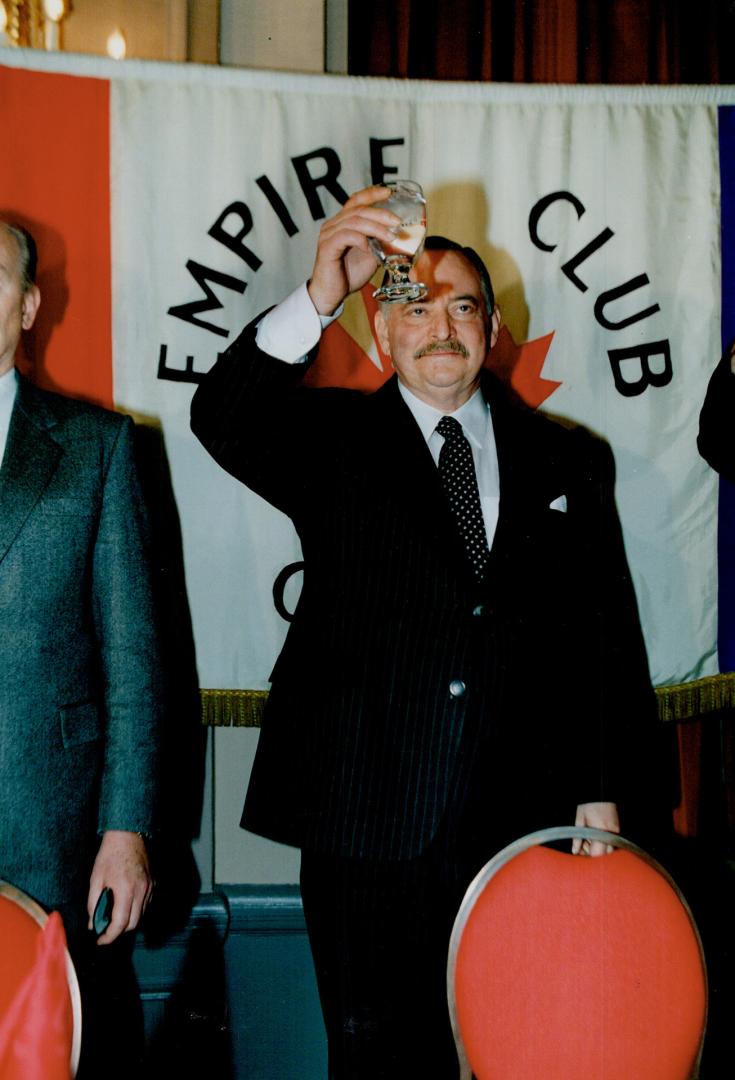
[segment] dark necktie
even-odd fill
[[[443,416],[435,429],[445,438],[440,452],[438,465],[441,482],[455,516],[467,555],[478,580],[482,578],[489,556],[489,552],[477,481],[470,444],[464,435],[460,423],[451,416]]]

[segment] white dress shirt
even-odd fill
[[[458,410],[448,414],[437,409],[418,398],[398,380],[400,393],[422,432],[434,461],[438,466],[439,456],[445,438],[435,430],[443,415],[450,415],[459,422],[470,445],[473,457],[488,545],[491,549],[498,521],[500,496],[498,458],[490,410],[479,388]]]
[[[17,374],[14,367],[0,377],[0,465],[2,464],[7,440],[11,416],[17,391]]]
[[[436,465],[444,438],[434,429],[443,415],[450,415],[460,423],[472,450],[488,544],[491,549],[498,521],[500,492],[497,450],[490,411],[479,389],[455,412],[446,414],[419,399],[398,380],[399,390],[421,431]],[[268,312],[258,324],[255,341],[260,349],[279,360],[289,363],[304,363],[309,353],[319,341],[322,331],[341,314],[342,306],[331,316],[320,316],[314,306],[304,283],[282,302]]]
[[[305,282],[263,317],[257,326],[256,343],[261,350],[284,362],[291,363],[305,362],[309,353],[319,341],[323,330],[339,317],[343,309],[341,304],[332,316],[320,316],[312,302]]]

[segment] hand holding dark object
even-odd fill
[[[92,918],[92,930],[98,938],[106,931],[111,921],[114,902],[114,896],[110,887],[105,887],[100,894],[99,898],[95,906]]]
[[[89,929],[93,929],[94,913],[103,892],[108,888],[115,897],[108,926],[98,938],[98,945],[108,945],[122,933],[136,928],[151,896],[153,887],[145,841],[140,834],[119,830],[110,830],[104,833],[91,875],[88,901]]]

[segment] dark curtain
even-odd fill
[[[366,0],[349,0],[349,74],[356,75],[535,83],[650,83],[735,83],[735,0]]]

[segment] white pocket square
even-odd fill
[[[565,513],[567,510],[567,500],[565,495],[561,495],[551,501],[549,505],[549,509]]]

